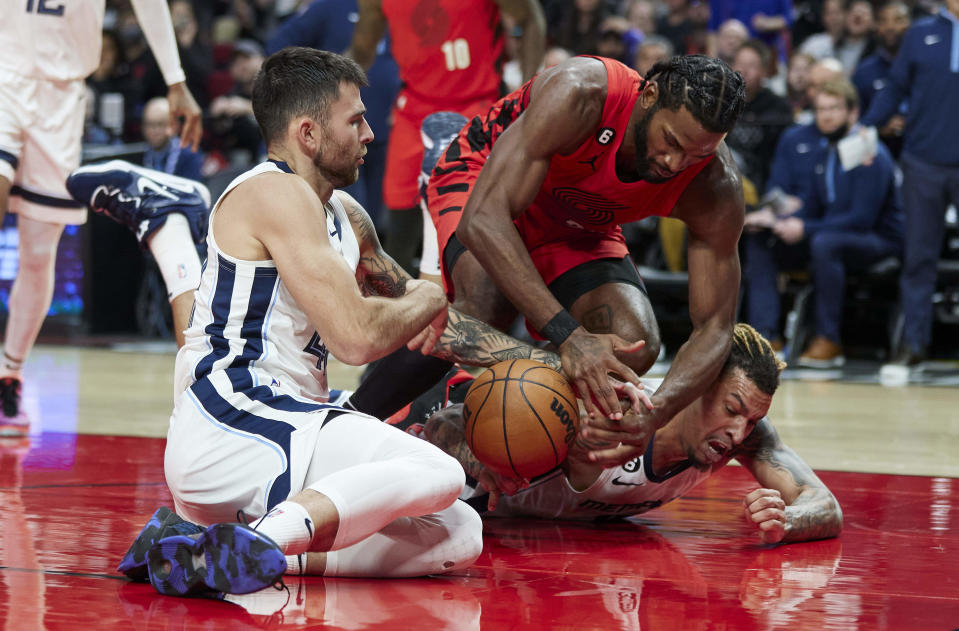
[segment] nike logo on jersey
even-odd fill
[[[613,485],[622,486],[643,486],[646,482],[635,483],[625,482],[621,482],[618,476],[611,480]]]
[[[164,188],[158,185],[154,182],[145,178],[137,178],[137,191],[142,195],[147,190],[160,194],[162,196],[175,201],[179,199],[179,197],[169,192]]]

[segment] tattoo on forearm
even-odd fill
[[[462,427],[444,417],[433,421],[427,425],[431,430],[428,435],[429,441],[457,460],[463,467],[465,472],[473,478],[477,478],[481,471],[483,466],[469,448],[466,442]],[[463,420],[460,415],[459,420]]]
[[[838,535],[842,528],[842,512],[837,502],[831,492],[824,488],[808,488],[793,503],[786,508],[787,521],[784,542],[802,541],[834,537]]]
[[[768,419],[762,419],[738,449],[739,454],[754,461],[759,467],[768,467],[781,477],[791,480],[795,487],[802,490],[786,509],[787,521],[784,542],[801,541],[833,537],[839,534],[842,528],[842,512],[833,494],[819,481],[805,462],[793,451],[784,445]]]
[[[454,310],[450,310],[448,326],[434,349],[433,354],[444,359],[480,366],[489,366],[500,361],[511,359],[530,359],[544,363],[557,371],[561,370],[561,363],[558,355],[523,343],[477,319]]]
[[[396,297],[404,295],[406,291],[407,276],[397,264],[387,257],[380,256],[362,257],[358,267],[358,274],[362,291],[366,296],[373,295],[387,297]]]
[[[590,333],[613,333],[613,328],[612,320],[613,314],[612,308],[608,305],[604,304],[587,311],[582,318],[582,324]]]

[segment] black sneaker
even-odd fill
[[[0,405],[2,405],[2,411],[4,416],[11,418],[18,416],[20,408],[21,394],[21,380],[7,376],[7,378],[0,379]]]

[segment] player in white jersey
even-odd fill
[[[756,527],[764,543],[788,542],[836,536],[842,528],[842,512],[834,496],[810,468],[793,450],[783,444],[766,416],[783,366],[767,341],[748,325],[736,324],[732,351],[717,379],[708,390],[653,435],[644,455],[618,467],[605,468],[590,459],[589,453],[606,445],[578,434],[562,466],[531,481],[528,486],[494,475],[479,463],[466,446],[463,436],[462,405],[453,405],[433,414],[424,427],[427,438],[458,458],[469,476],[479,481],[470,503],[488,506],[487,515],[567,519],[592,519],[611,516],[622,517],[643,513],[681,496],[735,458],[755,476],[761,487],[746,495],[743,505],[748,521]],[[465,392],[469,383],[461,383],[456,387]],[[499,496],[502,489],[508,489],[511,495]]]
[[[410,278],[381,249],[371,219],[351,197],[334,189],[353,183],[371,134],[358,93],[366,78],[355,62],[330,52],[290,47],[267,58],[253,87],[253,109],[268,146],[269,160],[234,180],[211,211],[207,241],[209,257],[195,297],[195,311],[177,360],[176,396],[165,455],[165,474],[180,518],[161,509],[143,531],[120,568],[131,575],[143,558],[149,579],[161,593],[181,595],[205,589],[241,594],[268,585],[284,571],[331,576],[410,576],[453,571],[470,565],[482,549],[480,520],[476,512],[457,499],[466,479],[458,463],[439,449],[375,419],[331,404],[325,365],[330,352],[345,363],[362,364],[404,345],[457,361],[488,365],[510,354],[552,361],[547,353],[530,348],[470,318],[450,311],[440,286]],[[164,525],[189,529],[181,518],[207,526],[190,536],[163,536]],[[238,510],[258,520],[252,529],[229,523]]]
[[[0,27],[0,153],[0,210],[18,213],[19,269],[10,294],[3,359],[0,363],[0,434],[28,432],[29,423],[19,412],[22,365],[32,347],[51,302],[57,246],[65,224],[83,224],[86,219],[86,209],[69,197],[63,185],[69,173],[79,165],[85,106],[84,80],[99,65],[105,0],[69,2],[62,0],[26,0],[5,2]],[[154,0],[132,0],[132,4],[168,85],[172,119],[184,115],[183,143],[197,145],[201,135],[201,111],[187,89],[166,2]]]

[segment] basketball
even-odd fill
[[[483,373],[471,384],[464,402],[465,431],[467,444],[481,462],[495,472],[512,477],[530,478],[544,473],[557,466],[565,457],[577,430],[579,415],[575,394],[563,376],[542,363],[524,359],[500,362]]]

